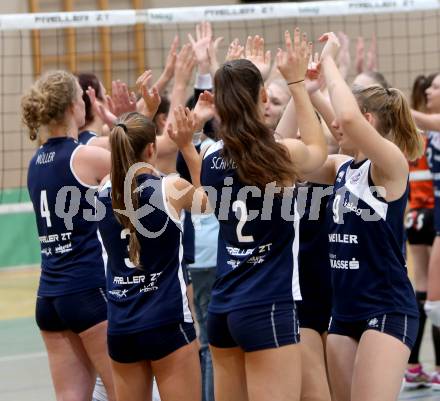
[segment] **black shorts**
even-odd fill
[[[321,335],[328,330],[331,314],[331,298],[327,302],[319,305],[315,303],[310,302],[306,300],[296,301],[299,323],[300,328],[306,328],[311,329],[317,331]]]
[[[194,341],[196,337],[196,332],[192,323],[177,323],[129,334],[108,334],[107,338],[109,354],[114,361],[121,363],[133,363],[145,360],[150,360],[155,361],[163,358],[182,347]]]
[[[253,307],[249,307],[232,311],[227,313],[217,313],[209,312],[207,326],[209,344],[219,348],[230,348],[238,346],[246,352],[275,348],[286,345],[300,343],[298,322],[295,304],[290,302],[276,303]]]
[[[388,313],[360,321],[348,322],[331,318],[328,333],[347,336],[359,341],[363,333],[367,330],[374,330],[388,334],[396,338],[405,344],[411,350],[416,340],[418,332],[419,320],[417,317],[409,316],[405,314],[395,313]]]
[[[414,245],[424,245],[431,246],[433,242],[436,235],[436,231],[434,227],[434,209],[428,209],[425,208],[421,209],[412,209],[408,211],[405,217],[405,224],[406,232],[409,244]]]
[[[36,304],[36,321],[39,328],[44,331],[59,331],[70,330],[76,333],[80,333],[107,319],[107,301],[103,288],[95,288],[79,292],[60,296],[49,297],[43,296],[38,296]]]

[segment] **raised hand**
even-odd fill
[[[114,125],[117,119],[117,116],[113,114],[113,113],[97,100],[95,90],[90,85],[86,91],[86,92],[90,99],[94,115],[98,116],[102,121],[110,127]]]
[[[340,51],[337,58],[337,64],[342,76],[346,79],[348,75],[351,66],[350,45],[350,40],[347,34],[343,32],[338,32],[337,36],[338,36],[341,46]]]
[[[362,36],[357,38],[356,48],[356,52],[355,65],[357,73],[358,74],[362,73],[364,69],[364,64],[365,48],[364,39]]]
[[[225,61],[229,61],[238,59],[243,58],[244,51],[244,47],[240,45],[239,40],[238,38],[235,38],[231,43],[228,48],[228,51],[226,55]]]
[[[321,53],[321,60],[322,60],[327,57],[331,57],[334,61],[335,60],[340,48],[340,45],[339,40],[336,35],[332,32],[330,32],[323,34],[319,39],[320,42],[326,42],[326,43]]]
[[[371,40],[370,46],[367,52],[367,56],[366,67],[367,71],[376,71],[377,67],[377,42],[375,33],[373,33]]]
[[[312,52],[312,44],[307,42],[307,38],[306,34],[301,34],[299,28],[295,28],[294,35],[293,45],[289,31],[285,31],[285,50],[278,49],[277,56],[277,66],[280,72],[288,83],[300,82],[304,80],[307,72],[311,54]]]
[[[260,71],[264,81],[267,79],[270,73],[271,67],[271,51],[269,50],[265,52],[264,45],[264,39],[258,35],[253,37],[248,35],[247,41],[245,47],[245,58],[254,63]]]
[[[149,82],[152,78],[152,74],[151,70],[147,70],[137,79],[136,83],[136,87],[138,91],[141,95],[143,100],[141,107],[142,113],[149,118],[153,119],[155,115],[160,104],[161,100],[157,87],[154,86],[150,92],[149,87]]]
[[[111,95],[112,103],[112,112],[118,117],[123,114],[129,112],[136,111],[136,96],[134,92],[129,93],[127,85],[123,82],[119,80],[112,82],[112,97]]]
[[[191,77],[196,61],[194,53],[191,44],[188,43],[183,46],[181,50],[177,56],[175,70],[175,85],[186,88]]]
[[[208,51],[208,59],[210,68],[210,72],[213,77],[219,66],[218,58],[217,55],[220,44],[224,39],[223,37],[219,37],[214,40],[212,40],[209,46]]]
[[[308,69],[306,75],[305,83],[306,89],[309,94],[312,94],[321,88],[325,81],[321,73],[320,72],[319,55],[320,54],[316,52],[313,59],[309,62]]]
[[[168,84],[172,79],[174,75],[176,61],[177,55],[177,48],[179,41],[179,37],[176,35],[173,40],[170,47],[165,64],[165,67],[159,78],[152,87],[156,87],[159,93],[163,93],[165,90]]]
[[[179,41],[179,37],[176,35],[173,40],[170,47],[167,57],[164,70],[163,72],[164,76],[170,80],[171,80],[174,74],[175,65],[176,63],[177,53],[177,49]]]
[[[214,97],[212,93],[208,91],[204,91],[204,92],[200,94],[199,98],[194,108],[193,112],[195,116],[196,128],[196,132],[202,129],[205,123],[211,119],[215,116],[215,112]]]
[[[170,123],[167,128],[168,135],[178,148],[182,149],[188,146],[192,145],[193,134],[196,130],[195,126],[196,127],[194,115],[189,108],[184,108],[183,106],[179,106],[173,110],[175,123],[174,124]]]
[[[213,38],[212,33],[212,28],[210,23],[205,21],[196,25],[196,39],[194,39],[192,35],[188,33],[188,39],[191,44],[196,59],[198,64],[200,74],[206,74],[210,72],[209,53],[209,48],[211,44]]]

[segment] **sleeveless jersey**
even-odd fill
[[[79,133],[78,137],[78,141],[80,144],[87,145],[90,141],[92,139],[97,137],[97,135],[95,132],[86,130]]]
[[[332,316],[342,321],[356,321],[368,319],[377,315],[394,312],[418,316],[418,311],[413,288],[408,278],[406,265],[402,252],[404,240],[403,231],[403,219],[409,188],[400,199],[388,203],[376,193],[370,174],[371,161],[367,160],[356,164],[350,159],[340,167],[336,179],[334,191],[328,203],[327,218],[329,226],[329,251],[332,279],[333,303]]]
[[[183,240],[184,256],[183,260],[187,265],[194,263],[195,259],[195,230],[192,221],[190,212],[186,211],[184,213],[183,225],[184,227],[183,236]],[[187,165],[181,152],[179,151],[177,155],[176,164],[176,170],[181,177],[191,183],[192,182],[190,173]],[[200,144],[195,146],[197,152],[200,153]]]
[[[430,209],[434,207],[434,199],[433,178],[428,166],[427,153],[429,153],[427,146],[428,142],[425,138],[425,148],[426,150],[425,155],[413,162],[409,162],[410,174],[409,178],[410,186],[409,204],[411,209],[420,209],[425,208]]]
[[[428,139],[426,153],[427,162],[431,172],[434,186],[434,194],[436,202],[440,197],[440,132],[432,131],[428,133]]]
[[[201,181],[207,192],[220,226],[218,241],[217,268],[217,277],[213,287],[209,311],[220,313],[251,306],[301,299],[299,288],[297,258],[299,241],[298,234],[299,219],[296,210],[296,188],[285,189],[284,195],[270,195],[270,191],[262,191],[255,187],[247,186],[239,181],[235,169],[234,162],[229,162],[222,157],[223,142],[219,141],[208,149],[204,157],[201,174]]]
[[[139,193],[139,209],[145,210],[145,216],[140,218],[137,235],[140,245],[140,256],[141,268],[136,268],[130,261],[128,255],[129,237],[130,233],[116,220],[111,203],[111,185],[109,181],[100,191],[97,200],[105,205],[106,217],[99,222],[99,227],[104,244],[108,254],[107,275],[108,310],[108,333],[113,334],[130,333],[179,322],[192,322],[191,313],[189,309],[181,265],[183,253],[182,242],[182,229],[180,221],[176,220],[169,214],[164,195],[164,183],[166,179],[161,179],[152,175],[142,174],[137,177],[139,187],[143,189]]]
[[[329,260],[328,256],[329,252],[328,245],[328,230],[326,218],[327,203],[333,188],[325,185],[308,183],[308,184],[298,186],[298,211],[301,218],[299,227],[300,231],[299,239],[299,280],[301,291],[303,301],[315,305],[320,305],[321,309],[330,308],[331,300],[331,273]]]
[[[39,148],[30,162],[28,173],[28,188],[35,212],[41,250],[42,269],[38,294],[42,296],[57,296],[94,288],[105,286],[104,267],[101,244],[98,238],[95,211],[95,198],[96,188],[84,184],[76,177],[72,167],[73,156],[80,146],[73,138],[67,137],[51,138]]]

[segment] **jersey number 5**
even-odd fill
[[[233,202],[232,206],[232,210],[236,213],[239,209],[240,211],[240,216],[239,221],[237,225],[236,230],[237,237],[240,242],[253,242],[255,238],[251,235],[243,235],[242,231],[244,226],[247,221],[248,214],[245,202],[244,202],[240,200],[237,200]]]

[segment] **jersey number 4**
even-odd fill
[[[47,198],[47,194],[46,190],[42,190],[40,196],[40,213],[42,218],[46,219],[46,223],[47,227],[52,227],[50,212],[49,210]]]

